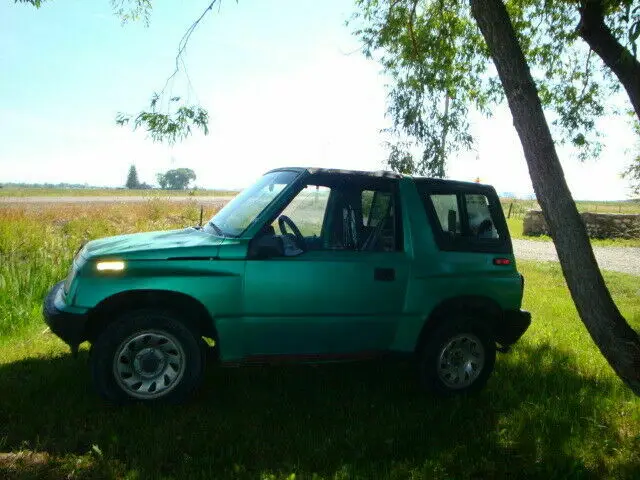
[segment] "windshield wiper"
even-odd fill
[[[215,232],[218,236],[226,237],[226,236],[220,227],[217,226],[213,221],[209,221],[207,225],[211,226]]]

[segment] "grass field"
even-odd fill
[[[202,390],[190,404],[178,406],[116,408],[104,404],[91,391],[86,348],[73,360],[62,342],[45,330],[40,311],[42,298],[49,287],[65,275],[74,252],[84,240],[117,233],[173,228],[197,223],[200,206],[158,200],[132,205],[95,205],[9,206],[0,208],[0,453],[0,478],[133,478],[361,479],[500,478],[637,478],[640,471],[640,402],[618,380],[590,340],[575,311],[557,264],[519,262],[519,268],[528,279],[524,304],[533,313],[534,324],[511,353],[499,356],[495,372],[486,389],[477,396],[442,400],[420,392],[411,365],[374,362],[337,365],[258,368],[209,368]],[[605,272],[607,283],[622,312],[635,328],[640,330],[640,284],[637,277]]]
[[[160,190],[156,189],[140,190],[132,190],[124,188],[119,189],[109,188],[47,188],[33,187],[27,188],[5,187],[0,189],[0,197],[67,197],[71,196],[75,197],[90,196],[132,196],[155,197],[180,196],[234,196],[238,191],[201,189],[185,190]]]

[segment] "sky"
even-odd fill
[[[115,125],[117,112],[135,113],[146,107],[153,92],[160,90],[173,69],[178,41],[209,1],[157,0],[148,27],[139,22],[123,26],[114,15],[109,0],[49,0],[40,9],[5,1],[0,7],[0,182],[56,183],[63,182],[107,186],[123,186],[130,165],[135,163],[141,181],[154,183],[156,173],[179,167],[190,167],[197,173],[197,185],[204,188],[243,188],[268,169],[286,166],[309,166],[369,170],[385,169],[386,150],[381,129],[387,128],[385,79],[379,64],[363,57],[357,40],[345,24],[355,10],[348,0],[226,0],[206,18],[190,39],[186,59],[192,89],[188,100],[209,109],[210,133],[207,137],[199,133],[174,146],[154,144],[145,132]],[[480,179],[495,186],[498,191],[525,196],[533,192],[519,141],[506,106],[497,106],[491,119],[471,115],[472,133],[478,141],[473,151],[456,154],[449,159],[448,177],[461,180]],[[613,117],[598,122],[605,146],[599,159],[580,164],[571,148],[558,149],[569,186],[575,199],[608,200],[629,198],[628,184],[619,175],[633,156],[635,138],[627,121]],[[188,91],[183,75],[172,86],[172,92],[179,96]]]

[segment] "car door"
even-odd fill
[[[384,185],[389,205],[385,225],[371,221],[372,211],[379,209],[375,204],[376,190],[360,188],[346,192],[343,187],[310,184],[298,194],[282,213],[293,220],[306,237],[309,249],[296,255],[265,259],[248,259],[246,264],[244,296],[245,355],[296,355],[327,358],[364,354],[387,349],[393,340],[398,322],[402,316],[409,270],[408,258],[401,248],[397,200],[390,184]],[[372,197],[370,206],[361,204],[368,201],[367,192]],[[383,234],[384,227],[392,232]],[[348,198],[352,208],[346,208]]]

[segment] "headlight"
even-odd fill
[[[96,265],[97,271],[120,271],[124,270],[125,266],[125,261],[99,261]]]

